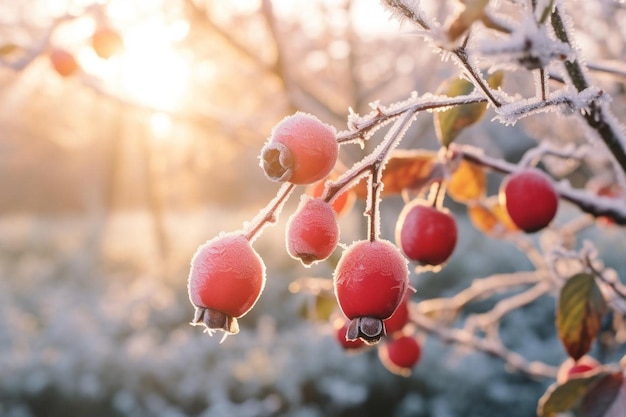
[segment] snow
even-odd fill
[[[149,254],[149,224],[138,217],[113,217],[101,256],[89,255],[89,248],[78,245],[82,233],[89,229],[81,219],[62,219],[63,228],[52,227],[57,220],[26,219],[15,223],[9,218],[0,222],[0,370],[0,416],[33,417],[40,415],[36,404],[48,404],[50,415],[70,415],[81,407],[97,407],[97,416],[167,417],[190,416],[334,416],[348,410],[366,410],[372,398],[389,404],[389,415],[408,416],[418,409],[428,414],[447,407],[449,416],[459,416],[459,401],[470,398],[445,386],[456,379],[473,387],[479,380],[445,359],[448,348],[429,342],[423,359],[409,380],[394,376],[382,367],[373,349],[358,355],[346,355],[332,338],[329,325],[300,320],[293,294],[284,294],[289,281],[305,271],[294,261],[289,271],[269,267],[268,285],[256,307],[241,320],[241,332],[221,343],[188,324],[194,312],[185,291],[189,260],[198,242],[207,238],[206,232],[216,217],[225,225],[237,225],[238,214],[212,211],[213,215],[183,216],[167,221],[188,238],[177,246],[179,263],[172,267],[172,276],[162,276]],[[271,228],[256,242],[263,257],[285,255],[283,240],[272,234]],[[487,369],[493,384],[503,384],[508,375],[499,361],[492,360]],[[496,399],[502,408],[516,395],[512,388],[509,396]],[[105,249],[124,245],[133,248],[122,252]],[[86,267],[72,261],[81,258],[92,259]],[[430,386],[427,391],[413,389],[414,384]],[[532,383],[538,399],[543,386]],[[63,236],[74,236],[75,242],[66,241]],[[125,230],[136,230],[130,237]]]

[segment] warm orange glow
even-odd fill
[[[185,30],[185,26],[180,22],[174,25],[169,25],[156,18],[124,30],[125,51],[120,55],[120,73],[119,82],[125,95],[132,100],[148,106],[163,110],[172,110],[181,104],[188,86],[190,67],[189,63],[185,57],[173,48],[173,43]]]

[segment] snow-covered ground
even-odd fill
[[[328,324],[305,321],[299,314],[305,295],[288,293],[289,281],[304,274],[328,276],[328,266],[305,270],[283,253],[280,224],[270,229],[255,244],[268,264],[268,284],[257,307],[241,321],[242,331],[219,344],[220,337],[212,338],[188,324],[193,311],[186,294],[186,277],[189,258],[196,246],[221,230],[234,230],[250,213],[227,210],[211,210],[201,213],[168,218],[167,228],[172,246],[167,263],[158,257],[153,241],[150,217],[140,214],[114,215],[106,225],[93,219],[10,216],[0,221],[0,415],[8,417],[63,416],[249,417],[274,416],[314,417],[319,416],[526,416],[533,415],[539,397],[551,381],[536,381],[522,375],[508,373],[498,359],[444,345],[427,337],[422,360],[408,379],[390,374],[379,362],[375,350],[349,356],[336,345]],[[552,330],[554,303],[548,298],[528,308],[514,313],[506,320],[502,338],[514,349],[531,358],[558,364],[564,354]],[[460,245],[449,273],[424,278],[424,285],[467,271],[455,285],[466,285],[469,280],[498,269],[516,268],[516,258],[491,259],[484,255],[502,253],[500,242],[483,238],[479,247],[473,240],[471,226],[464,224]],[[482,263],[469,247],[481,250]],[[352,227],[346,219],[345,230]]]

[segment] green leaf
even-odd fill
[[[498,89],[502,84],[504,77],[504,72],[499,70],[492,73],[487,79],[487,83],[491,89]]]
[[[587,377],[573,378],[562,384],[552,384],[540,399],[538,405],[537,413],[539,417],[552,417],[564,412],[571,410],[579,405],[582,397],[591,389],[598,380],[607,375],[606,373],[596,373]]]
[[[301,317],[311,320],[324,322],[328,321],[337,308],[336,298],[332,294],[320,293],[309,297],[306,302],[301,305],[299,313]]]
[[[582,400],[580,410],[583,417],[601,417],[618,416],[623,417],[626,406],[626,396],[624,384],[624,375],[620,372],[606,375],[595,383],[586,393]]]
[[[559,336],[569,356],[577,360],[589,351],[591,344],[596,337],[600,329],[601,321],[607,307],[601,292],[592,274],[581,273],[571,277],[562,288],[558,303],[557,318],[557,327]]]
[[[433,116],[436,134],[441,144],[446,147],[452,143],[463,129],[478,122],[485,114],[487,107],[487,103],[470,103],[458,105],[443,111],[435,112]],[[457,78],[456,79],[444,81],[437,92],[449,97],[453,97],[470,94],[474,89],[474,85],[465,79]],[[487,84],[494,89],[498,88],[501,84],[503,79],[503,71],[496,71],[487,80]]]

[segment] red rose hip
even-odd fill
[[[414,337],[404,335],[390,340],[378,348],[378,354],[382,364],[390,371],[401,376],[409,376],[414,366],[418,363],[421,356],[421,347],[418,342]]]
[[[339,229],[334,211],[331,205],[320,198],[312,198],[303,194],[300,204],[288,221],[286,241],[288,254],[295,259],[300,259],[304,265],[308,266],[315,262],[328,258],[337,246],[339,235]]]
[[[250,243],[242,234],[222,234],[200,246],[192,258],[188,284],[189,297],[191,302],[195,307],[195,314],[191,325],[205,325],[210,335],[216,330],[221,330],[229,334],[236,334],[239,330],[237,320],[248,312],[256,302],[264,288],[265,280],[265,267],[259,255],[255,252]]]
[[[447,211],[433,207],[425,201],[416,199],[407,204],[401,212],[396,225],[396,243],[408,258],[422,265],[438,266],[446,262],[455,249],[458,235],[456,221]]]
[[[408,270],[407,261],[396,247],[388,241],[380,240],[373,241],[358,241],[349,246],[343,253],[334,273],[334,289],[340,307],[343,313],[350,321],[346,337],[348,341],[360,338],[369,344],[376,344],[385,333],[383,320],[387,319],[395,312],[406,293],[408,286]]]
[[[388,318],[383,321],[385,328],[386,334],[391,336],[395,333],[400,332],[405,326],[409,321],[410,317],[409,310],[410,295],[413,291],[408,291],[404,298],[398,307],[392,315]]]
[[[98,28],[93,34],[91,40],[93,49],[100,58],[108,59],[124,48],[124,42],[122,37],[118,31],[110,27],[103,26]]]
[[[51,63],[54,69],[59,75],[63,77],[67,77],[75,73],[79,68],[78,63],[73,55],[69,52],[63,49],[55,49],[50,52],[49,57]]]
[[[535,168],[528,168],[512,174],[504,180],[499,194],[500,198],[510,217],[517,227],[528,233],[532,233],[543,229],[552,221],[556,214],[558,206],[558,195],[551,181],[546,174]]]
[[[272,131],[268,141],[261,150],[261,165],[267,177],[274,181],[281,182],[286,181],[296,184],[311,184],[328,176],[335,165],[338,155],[338,145],[334,128],[322,122],[313,115],[298,112],[285,118],[276,125]]]
[[[335,333],[335,337],[337,341],[340,345],[345,351],[350,351],[354,352],[355,351],[360,350],[367,345],[361,339],[349,340],[346,337],[347,332],[349,323],[345,321],[342,326],[336,329]]]

